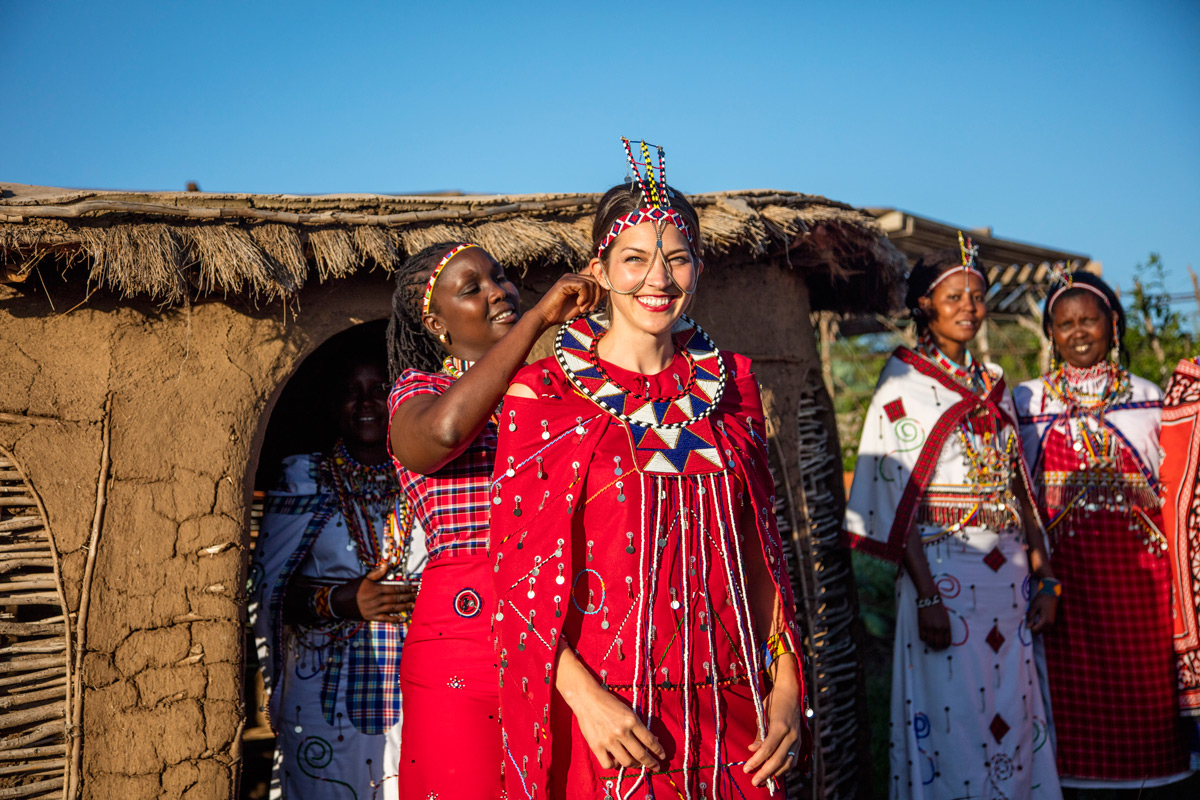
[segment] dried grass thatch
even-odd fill
[[[45,257],[86,260],[89,283],[128,296],[147,296],[170,306],[208,295],[244,296],[254,303],[294,297],[312,276],[321,281],[343,278],[365,269],[394,270],[407,255],[440,240],[470,240],[481,244],[504,263],[526,275],[532,269],[564,270],[582,267],[590,255],[590,224],[598,194],[440,197],[364,195],[297,196],[184,193],[95,192],[0,184],[0,278],[20,282]],[[805,272],[816,310],[888,312],[895,306],[905,263],[871,215],[825,198],[788,192],[745,191],[694,195],[692,199],[699,212],[706,259],[710,268],[724,263],[777,261]],[[853,281],[854,292],[843,291]]]

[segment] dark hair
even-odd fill
[[[428,372],[439,371],[445,354],[437,339],[424,325],[420,306],[430,274],[444,255],[462,242],[444,241],[431,244],[409,257],[395,273],[395,286],[392,297],[392,312],[387,329],[387,362],[391,380],[395,381],[403,371],[410,368]]]
[[[946,248],[925,253],[919,258],[907,277],[907,288],[905,303],[917,327],[918,333],[922,334],[926,331],[930,319],[919,303],[920,299],[929,295],[932,285],[942,274],[951,269],[961,268],[963,264],[962,253],[959,248]],[[990,286],[985,270],[979,267],[979,271],[983,276],[985,293]]]
[[[1089,272],[1078,270],[1068,274],[1071,284],[1079,288],[1068,288],[1060,294],[1056,294],[1065,286],[1064,280],[1056,280],[1051,283],[1043,307],[1042,322],[1043,332],[1053,345],[1051,330],[1053,319],[1053,307],[1064,299],[1085,295],[1091,297],[1104,310],[1099,298],[1093,292],[1077,285],[1086,285],[1100,292],[1108,302],[1109,308],[1117,314],[1117,341],[1110,343],[1110,349],[1119,343],[1122,362],[1128,362],[1128,351],[1124,344],[1126,329],[1126,316],[1119,298],[1114,290],[1101,278]]]
[[[624,183],[608,189],[602,197],[598,204],[592,228],[592,253],[597,252],[601,241],[608,233],[617,218],[649,205],[635,184]],[[669,201],[669,206],[680,214],[690,229],[693,238],[692,247],[693,255],[699,257],[702,252],[699,221],[697,213],[685,196],[668,185],[667,190]]]

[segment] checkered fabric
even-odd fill
[[[1065,778],[1119,781],[1172,775],[1186,770],[1187,760],[1176,729],[1177,705],[1170,605],[1170,581],[1168,561],[1157,547],[1147,547],[1143,530],[1131,530],[1132,513],[1100,509],[1072,509],[1056,528],[1052,565],[1064,588],[1054,628],[1044,637],[1050,680],[1051,701],[1057,734],[1059,773]],[[1075,469],[1079,459],[1064,434],[1052,431],[1045,440],[1044,469],[1053,471]],[[1161,511],[1146,509],[1147,517],[1161,529]],[[1123,467],[1134,460],[1122,452]]]
[[[442,558],[486,554],[490,510],[489,489],[497,444],[497,429],[494,421],[489,421],[481,433],[463,453],[436,473],[424,475],[409,470],[393,458],[400,486],[425,533],[429,565]],[[447,374],[407,370],[399,378],[389,398],[389,414],[392,419],[402,403],[418,395],[442,395],[455,380]]]

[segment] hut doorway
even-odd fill
[[[256,569],[260,527],[267,492],[277,487],[283,478],[284,463],[290,456],[330,452],[339,438],[333,410],[348,367],[363,361],[381,362],[386,377],[386,320],[377,320],[360,324],[332,336],[307,356],[284,386],[268,420],[253,481],[253,493],[247,544],[250,567],[247,584],[250,590],[262,576]],[[254,632],[247,617],[244,633],[244,651],[243,696],[245,700],[245,724],[241,740],[242,768],[238,797],[244,800],[264,800],[272,795],[272,770],[275,753],[276,736],[268,712],[268,704]]]

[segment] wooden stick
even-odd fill
[[[62,420],[57,418],[51,417],[4,412],[0,412],[0,422],[17,424],[24,423],[34,423],[61,422]]]
[[[0,709],[10,708],[28,703],[33,701],[51,699],[63,695],[62,686],[56,688],[44,689],[40,691],[35,691],[18,694],[10,694],[0,698]],[[60,710],[51,708],[47,706],[46,710],[57,713]]]
[[[64,728],[63,721],[58,721],[44,724],[33,730],[20,736],[0,740],[0,751],[9,751],[28,746],[52,736],[61,736]]]
[[[48,780],[19,786],[10,788],[0,788],[0,800],[9,800],[13,798],[32,798],[36,793],[40,793],[59,788],[63,785],[63,777],[56,777]]]
[[[17,760],[45,755],[65,755],[66,751],[66,745],[62,743],[7,751],[0,753],[0,761],[7,760]]]
[[[83,734],[82,721],[83,699],[81,676],[87,630],[86,625],[90,608],[90,597],[106,500],[110,466],[112,393],[105,400],[102,434],[102,448],[96,495],[95,511],[90,535],[79,604],[75,639],[76,643],[73,682],[71,692],[73,698],[72,713],[67,734],[71,747],[71,758],[68,764],[63,800],[74,800],[79,794]]]
[[[0,678],[0,687],[16,685],[22,685],[29,681],[39,681],[54,675],[61,679],[62,676],[57,663],[52,666],[34,671],[27,671],[23,674],[18,675],[14,674],[7,677]]]
[[[51,706],[40,706],[34,708],[0,714],[0,729],[9,728],[36,722],[41,722],[47,720],[65,720],[63,709]]]

